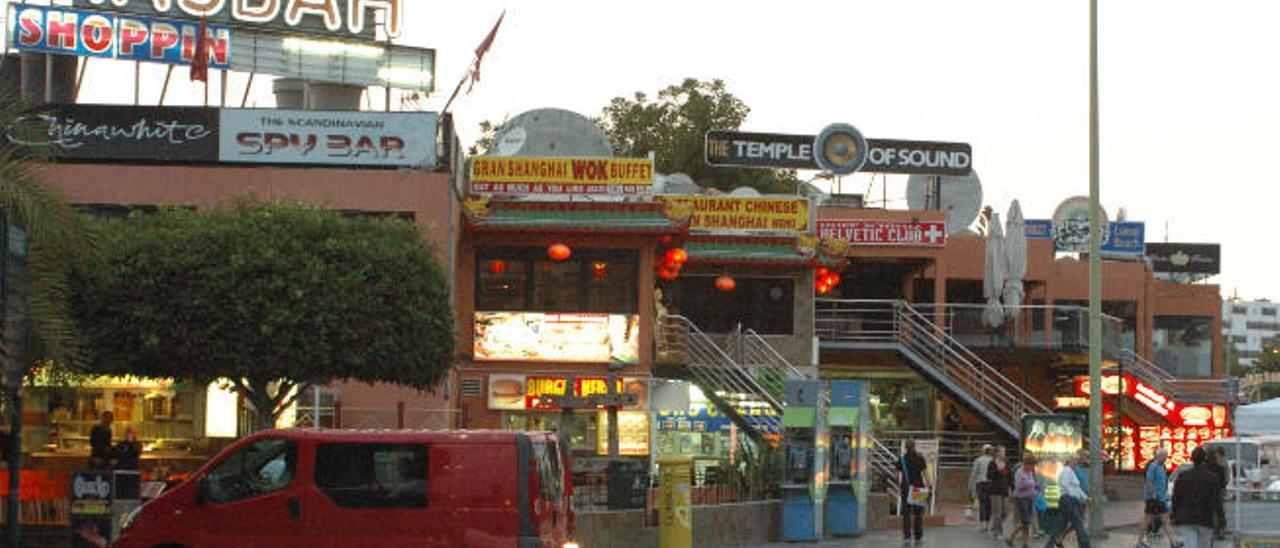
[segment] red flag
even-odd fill
[[[468,89],[468,94],[477,82],[480,80],[480,69],[481,63],[485,55],[491,47],[495,39],[500,26],[505,16],[505,9],[490,32],[476,49],[476,59],[471,74],[471,83]]]
[[[208,30],[206,19],[202,18],[200,23],[196,40],[194,56],[191,67],[190,76],[190,81],[199,81],[208,82],[209,55]]]

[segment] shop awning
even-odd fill
[[[673,219],[665,214],[662,205],[649,202],[619,202],[603,203],[581,202],[490,202],[479,206],[468,204],[466,217],[469,228],[474,231],[505,232],[517,231],[562,232],[645,233],[681,233],[688,230],[689,218]]]
[[[702,239],[687,241],[683,247],[689,255],[689,264],[735,264],[769,266],[787,266],[802,267],[838,265],[843,259],[812,250],[806,251],[799,246],[795,238],[743,238],[739,239]]]

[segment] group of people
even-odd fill
[[[1045,548],[1060,546],[1062,540],[1069,532],[1068,527],[1076,532],[1079,546],[1086,548],[1090,545],[1084,525],[1084,511],[1088,503],[1088,454],[1083,449],[1069,459],[1056,479],[1060,489],[1060,497],[1055,502],[1063,519],[1056,531],[1040,532],[1038,516],[1050,506],[1044,498],[1044,489],[1036,475],[1036,458],[1028,453],[1015,468],[1008,462],[1005,447],[986,445],[972,465],[968,488],[979,505],[978,528],[1012,547],[1020,536],[1023,548],[1028,546],[1034,530],[1038,536],[1048,532]],[[1005,522],[1011,503],[1015,520],[1006,532]]]
[[[138,470],[142,449],[135,430],[131,427],[125,428],[125,439],[117,444],[112,443],[112,431],[111,427],[114,418],[112,411],[105,411],[100,415],[99,423],[93,426],[90,433],[90,468],[98,469]]]
[[[1171,547],[1196,548],[1211,547],[1215,538],[1225,538],[1226,524],[1223,494],[1228,482],[1225,452],[1220,446],[1211,454],[1201,446],[1192,451],[1190,469],[1176,470],[1171,495],[1165,464],[1169,452],[1162,448],[1157,451],[1154,459],[1146,468],[1144,482],[1144,525],[1137,546],[1146,548],[1151,535],[1162,527],[1167,533]]]

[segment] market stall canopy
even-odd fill
[[[1235,425],[1239,434],[1246,435],[1280,434],[1280,397],[1263,402],[1239,407],[1236,412]]]

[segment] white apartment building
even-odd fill
[[[1247,301],[1237,298],[1223,299],[1222,325],[1223,329],[1223,343],[1233,345],[1240,363],[1252,366],[1260,354],[1266,341],[1280,335],[1280,303],[1264,300]]]

